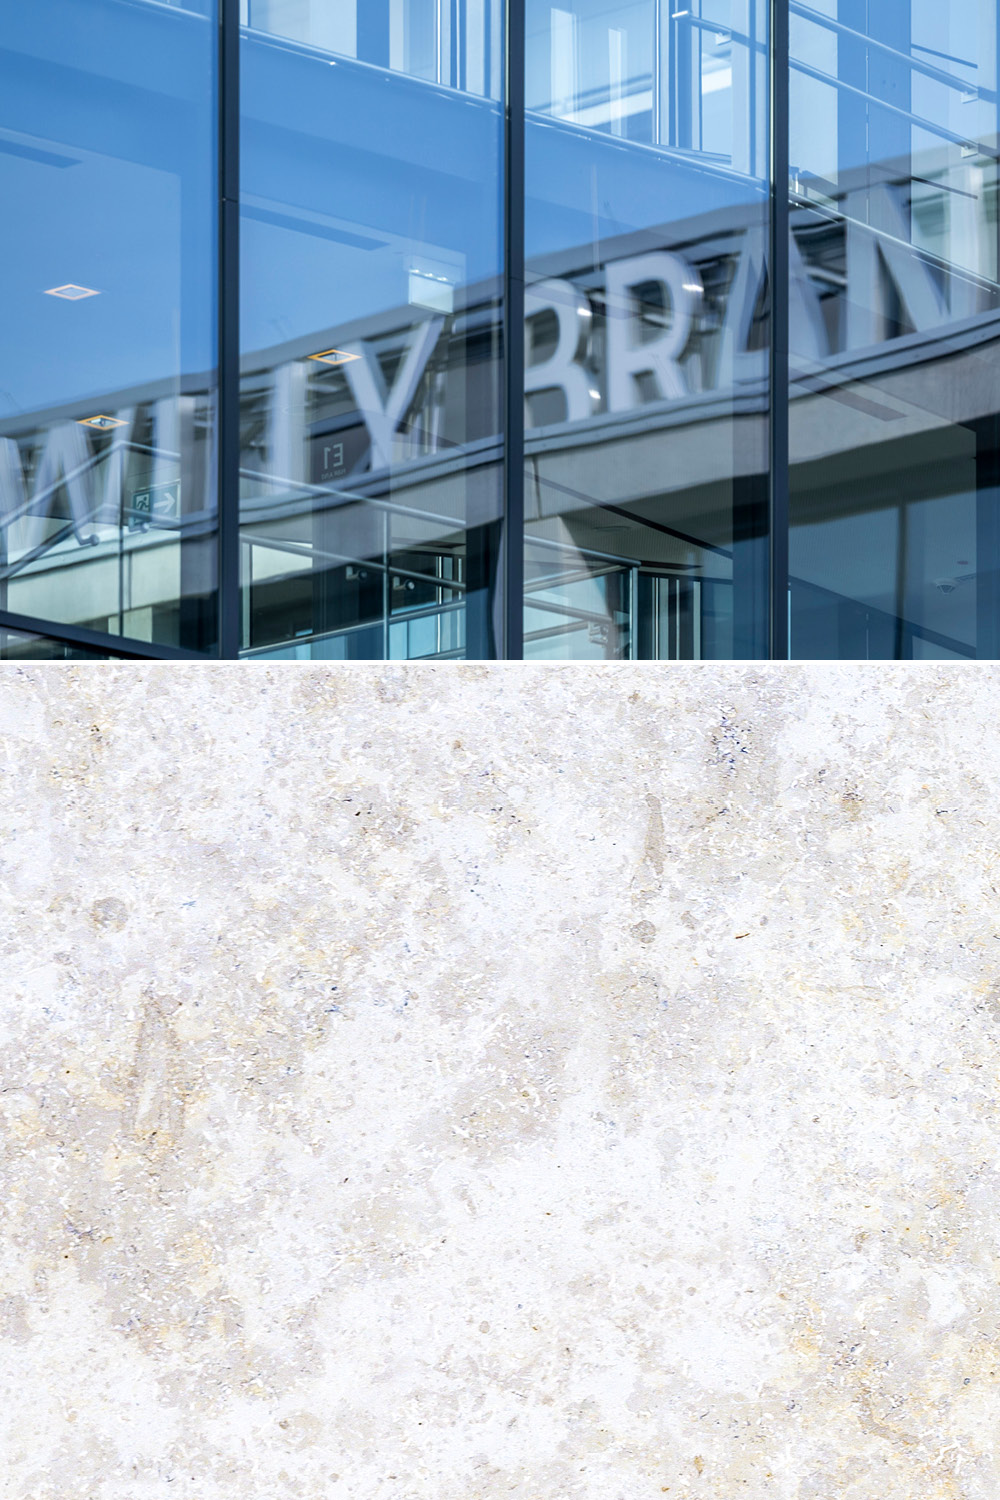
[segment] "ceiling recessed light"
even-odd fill
[[[97,290],[84,287],[74,284],[66,284],[62,286],[46,290],[45,294],[55,296],[67,300],[81,300],[100,294]]]
[[[78,419],[78,425],[84,425],[101,431],[126,425],[124,420],[101,414],[82,419]]]
[[[329,349],[308,356],[309,359],[335,366],[359,359],[359,355],[335,349]]]

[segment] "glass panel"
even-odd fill
[[[254,653],[324,659],[489,656],[496,650],[495,552],[501,507],[502,115],[498,102],[500,0],[434,6],[385,0],[333,5],[251,0],[242,45],[242,470],[243,648]]]
[[[114,659],[107,654],[85,647],[0,627],[0,661],[68,660],[79,661],[97,661]]]
[[[481,96],[500,100],[502,83],[504,0],[242,0],[242,22],[253,30]]]
[[[792,654],[801,657],[955,658],[998,655],[997,572],[1000,565],[1000,531],[997,526],[997,338],[1000,328],[997,222],[997,0],[792,0],[790,377]]]
[[[216,647],[214,425],[216,160],[215,155],[215,4],[200,0],[172,6],[123,0],[35,0],[5,8],[0,49],[0,192],[6,229],[0,247],[4,310],[0,326],[0,608],[142,640],[208,651]]]
[[[766,655],[767,247],[767,3],[757,0],[527,0],[526,250],[526,653],[527,657],[618,658],[739,657]]]

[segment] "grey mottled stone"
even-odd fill
[[[1000,671],[994,667],[208,667],[14,667],[0,671],[0,906],[2,1077],[0,1456],[5,1500],[564,1500],[733,1500],[997,1500],[1000,1121]]]

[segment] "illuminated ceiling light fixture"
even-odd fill
[[[96,290],[70,283],[56,288],[46,290],[45,294],[73,301],[80,300],[101,294]]]
[[[359,359],[359,355],[335,349],[329,349],[309,355],[308,359],[334,366],[341,365]]]
[[[125,420],[117,419],[107,415],[100,414],[83,419],[78,419],[78,424],[102,431],[126,425]]]

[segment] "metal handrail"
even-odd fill
[[[908,121],[913,125],[952,143],[977,152],[994,160],[1000,160],[1000,152],[979,141],[970,139],[968,135],[962,135],[899,106],[895,105],[868,92],[798,60],[790,59],[791,68],[828,86],[863,99],[869,104],[888,111]]]
[[[340,639],[368,630],[379,628],[387,621],[380,615],[371,619],[330,631],[309,634],[260,646],[245,647],[240,650],[240,657],[260,656],[299,646],[310,646],[318,642]],[[448,615],[463,614],[464,603],[457,601],[419,607],[388,620],[388,625],[402,625],[414,620]],[[452,656],[455,652],[449,651],[437,655]]]
[[[904,63],[910,69],[965,94],[974,88],[978,97],[988,101],[995,101],[997,97],[995,92],[958,78],[954,74],[917,59],[893,46],[821,13],[799,0],[790,0],[790,12],[836,34],[851,37]]]
[[[469,588],[465,582],[422,573],[402,567],[319,548],[307,543],[299,543],[265,536],[241,530],[241,542],[248,546],[258,546],[283,553],[365,568],[411,580],[427,583],[459,593],[463,593]]]

